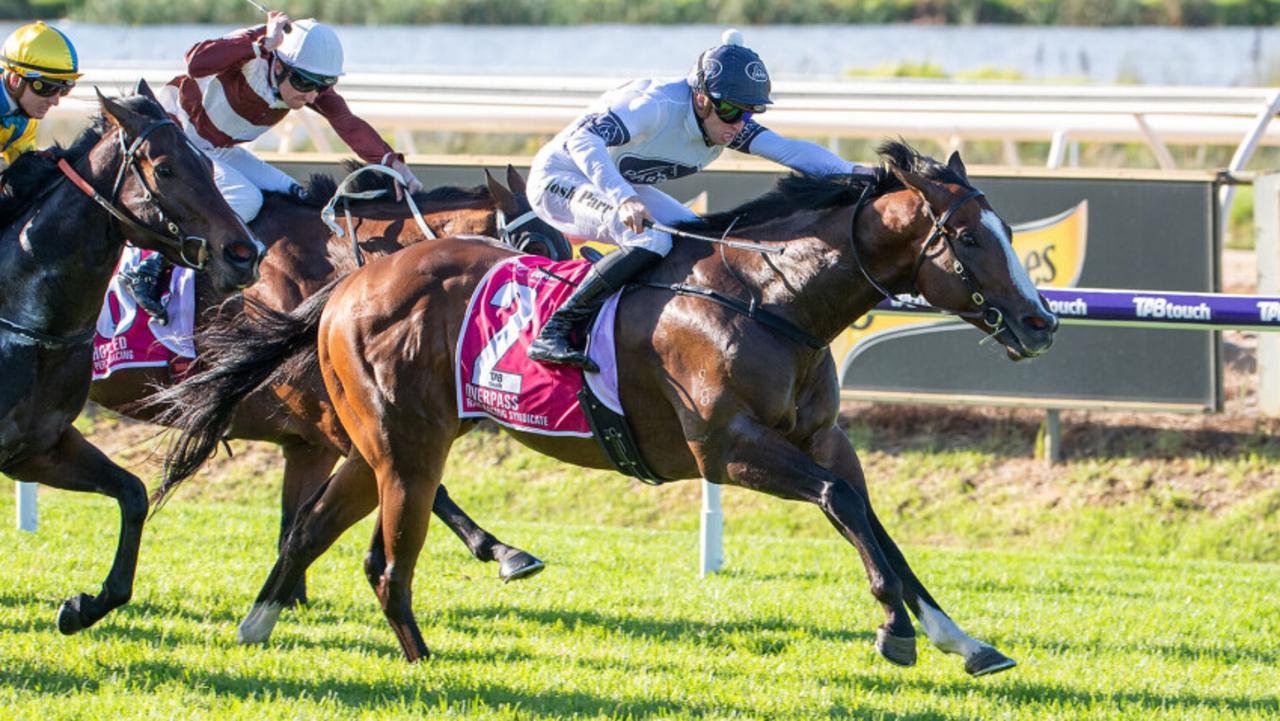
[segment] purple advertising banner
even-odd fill
[[[1070,288],[1066,289],[1040,289],[1051,309],[1063,323],[1127,326],[1189,328],[1232,328],[1280,331],[1280,296],[1256,296],[1207,293],[1178,293],[1154,291]],[[877,307],[876,312],[910,313],[936,312],[886,300]]]

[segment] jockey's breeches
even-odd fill
[[[215,183],[230,206],[245,223],[250,222],[258,213],[263,203],[263,191],[278,192],[287,192],[295,182],[289,175],[258,158],[241,145],[227,148],[206,148],[202,151],[213,161]]]
[[[534,165],[527,184],[528,199],[538,216],[565,234],[627,247],[639,247],[664,256],[671,250],[672,238],[668,233],[650,229],[635,233],[624,225],[618,216],[617,206],[583,174],[542,169]],[[698,217],[693,212],[673,198],[651,186],[635,185],[633,190],[658,223],[669,225]]]

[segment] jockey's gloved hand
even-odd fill
[[[623,201],[618,207],[616,212],[619,220],[633,232],[638,234],[644,231],[644,220],[654,220],[647,207],[637,198],[633,196]]]
[[[415,194],[423,191],[423,186],[413,173],[405,161],[397,158],[391,161],[388,166],[399,174],[405,180],[405,185],[411,194]],[[396,200],[399,201],[403,199],[403,193],[400,185],[396,184],[395,188],[396,196]]]
[[[312,200],[309,191],[301,185],[294,183],[296,184],[291,185],[288,192],[293,199],[301,203],[308,203]]]
[[[266,26],[266,34],[263,39],[262,46],[266,51],[271,52],[277,49],[283,42],[285,30],[285,26],[292,22],[286,13],[277,11],[269,11]]]

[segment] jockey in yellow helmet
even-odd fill
[[[20,27],[7,37],[0,49],[0,64],[3,80],[3,91],[0,95],[0,156],[6,166],[24,152],[35,148],[37,123],[72,89],[80,76],[77,53],[69,39],[59,30],[40,20]]]

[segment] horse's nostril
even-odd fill
[[[1050,330],[1056,329],[1057,323],[1057,319],[1053,317],[1048,318],[1038,315],[1028,315],[1023,318],[1023,325],[1037,331]]]
[[[246,264],[254,262],[257,258],[257,250],[251,243],[236,241],[227,245],[225,251],[228,260],[234,263],[241,264]]]

